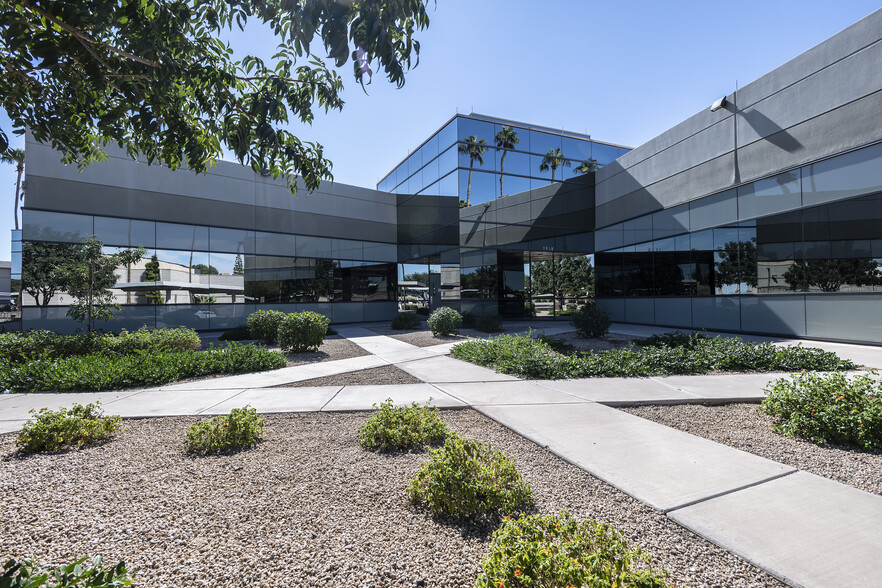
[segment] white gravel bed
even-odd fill
[[[425,454],[382,455],[365,451],[357,445],[357,430],[370,413],[267,415],[264,441],[253,449],[229,455],[197,458],[184,454],[184,430],[195,418],[181,417],[123,422],[123,430],[107,444],[72,452],[7,459],[0,463],[0,557],[34,557],[47,564],[59,564],[79,555],[102,555],[108,563],[123,559],[138,571],[136,586],[328,586],[389,587],[394,586],[467,587],[473,584],[488,546],[487,530],[440,523],[408,503],[403,490],[416,472]],[[692,534],[660,514],[472,410],[444,411],[442,416],[460,433],[488,441],[511,456],[534,491],[537,511],[547,514],[567,509],[578,517],[594,517],[618,525],[632,542],[643,546],[657,562],[668,568],[677,587],[780,587],[781,583],[737,557]],[[0,436],[0,455],[7,456],[13,452],[13,436]]]
[[[324,339],[322,344],[316,352],[292,353],[287,355],[287,367],[315,363],[345,359],[369,355],[370,353],[350,340],[337,336],[329,336]],[[276,347],[272,349],[278,350],[280,348]]]
[[[759,411],[758,404],[742,404],[710,405],[690,404],[686,405],[627,407],[620,410],[644,418],[802,470],[846,484],[867,492],[882,495],[882,452],[867,452],[853,447],[841,446],[820,446],[805,440],[776,433],[772,429],[774,419]]]
[[[419,384],[423,381],[393,365],[382,366],[305,380],[274,386],[275,388],[282,387],[288,388],[293,387],[340,386],[363,385],[385,385],[408,384]]]

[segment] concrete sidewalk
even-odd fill
[[[247,403],[263,413],[366,410],[390,397],[397,405],[415,402],[448,408],[471,407],[660,511],[687,528],[795,586],[840,588],[876,585],[882,573],[882,498],[784,465],[615,410],[615,405],[761,401],[766,384],[788,374],[753,374],[535,381],[525,381],[449,357],[450,344],[419,348],[358,326],[341,327],[338,332],[371,353],[367,356],[282,369],[271,372],[208,379],[144,390],[67,394],[0,394],[0,433],[18,430],[30,411],[100,401],[108,412],[126,417],[223,414]],[[422,384],[361,386],[283,387],[287,383],[392,364],[420,379]],[[829,349],[866,365],[881,365],[879,348],[801,341],[792,342]],[[642,337],[660,329],[617,324],[615,332]],[[566,324],[541,325],[548,335],[573,329]]]

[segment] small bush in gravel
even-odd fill
[[[4,564],[0,578],[0,588],[36,588],[42,586],[49,588],[114,588],[132,585],[132,579],[123,561],[111,568],[105,569],[99,556],[93,558],[82,558],[54,569],[42,569],[32,560],[26,559],[19,561],[10,559]]]
[[[416,476],[407,487],[407,494],[414,503],[425,505],[432,514],[449,516],[461,520],[491,517],[514,512],[532,504],[532,492],[520,476],[513,461],[500,451],[492,449],[489,445],[451,433],[447,437],[443,446],[430,452],[431,459],[422,464]]]
[[[748,343],[736,338],[697,339],[693,348],[668,346],[604,350],[580,355],[566,356],[555,353],[547,343],[539,339],[518,335],[501,335],[488,340],[480,339],[462,343],[453,347],[451,353],[454,357],[493,368],[500,372],[522,377],[536,379],[603,377],[641,377],[680,374],[700,374],[715,371],[749,372],[810,370],[825,371],[855,369],[855,364],[826,351],[798,346],[778,347],[768,343]]]
[[[502,328],[502,317],[496,313],[491,315],[484,315],[479,318],[477,322],[477,330],[487,333],[491,333],[500,332]]]
[[[57,360],[46,357],[22,363],[13,363],[0,356],[0,390],[7,389],[13,391],[49,391],[114,390],[128,387],[158,385],[182,379],[217,374],[233,374],[277,369],[286,366],[286,357],[282,354],[256,345],[245,345],[231,342],[222,348],[213,348],[203,351],[142,351],[122,356],[98,354],[75,356]]]
[[[238,326],[225,330],[218,339],[221,341],[238,341],[254,339],[248,326],[246,325],[238,325]]]
[[[580,336],[586,338],[597,338],[605,336],[608,332],[611,325],[611,320],[609,312],[596,306],[595,304],[590,304],[583,307],[571,315],[571,323],[577,330]]]
[[[330,321],[326,316],[310,311],[286,314],[278,327],[278,343],[282,350],[289,353],[297,353],[317,350],[324,340]]]
[[[697,346],[702,339],[708,339],[706,335],[698,332],[690,333],[676,331],[660,334],[656,334],[649,337],[638,340],[638,344],[645,347],[660,347],[664,346],[671,347],[682,347],[693,348]]]
[[[277,341],[279,325],[286,314],[279,311],[271,310],[259,310],[247,316],[247,325],[252,335],[263,342],[268,345],[275,345]]]
[[[387,451],[419,449],[442,443],[448,434],[448,428],[438,415],[437,409],[430,408],[428,404],[421,406],[414,402],[410,406],[394,407],[391,399],[388,399],[378,407],[374,404],[377,411],[359,430],[361,447],[371,450]]]
[[[72,446],[84,446],[104,440],[118,430],[121,420],[120,416],[104,416],[99,402],[84,405],[74,404],[70,409],[62,408],[53,411],[46,408],[29,411],[34,417],[24,424],[16,439],[16,446],[24,453],[31,453],[53,451]]]
[[[391,320],[391,328],[395,330],[403,330],[418,329],[420,326],[420,319],[416,314],[409,312],[400,312]]]
[[[820,444],[834,443],[855,445],[870,451],[882,450],[882,383],[865,374],[852,377],[839,373],[824,374],[810,373],[801,373],[789,378],[783,378],[774,382],[766,389],[767,395],[760,407],[762,411],[776,419],[775,430],[786,435],[798,436]]]
[[[637,548],[631,548],[621,532],[613,526],[589,520],[580,523],[564,510],[559,516],[547,515],[531,515],[507,520],[492,534],[490,554],[482,561],[482,571],[475,584],[475,588],[487,588],[533,586],[619,588],[664,588],[668,586],[665,575],[649,568],[649,557]]]
[[[447,336],[457,334],[458,330],[462,323],[462,316],[454,309],[447,307],[440,307],[431,313],[427,324],[434,335]]]
[[[208,454],[250,447],[258,443],[262,435],[263,429],[264,417],[258,414],[254,408],[248,406],[241,408],[233,408],[229,414],[215,417],[195,423],[188,428],[186,435],[188,451],[192,453]]]

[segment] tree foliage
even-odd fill
[[[597,159],[590,158],[586,160],[579,163],[574,169],[575,172],[583,175],[592,172],[596,172],[599,168]]]
[[[470,206],[470,194],[472,173],[475,162],[479,165],[483,167],[483,156],[486,150],[486,140],[480,139],[472,135],[463,140],[465,141],[458,146],[458,152],[469,156],[469,169],[467,191],[466,206]]]
[[[76,243],[55,243],[31,241],[25,241],[22,245],[22,274],[21,281],[23,291],[33,297],[38,306],[47,306],[56,292],[64,289],[64,277],[63,272],[66,262],[77,254],[80,245]]]
[[[737,285],[746,284],[752,287],[757,287],[758,281],[757,267],[758,255],[756,239],[741,241],[731,241],[724,244],[722,249],[717,251],[718,260],[715,264],[716,281],[718,285],[731,284]]]
[[[550,261],[532,262],[530,270],[530,284],[533,294],[551,293],[555,299],[555,308],[562,309],[565,297],[582,297],[593,293],[594,275],[590,259],[586,256],[560,258]]]
[[[368,63],[378,63],[392,84],[404,85],[404,73],[417,63],[420,45],[412,35],[428,26],[427,0],[361,0],[342,2],[331,0],[87,0],[69,1],[21,0],[5,4],[0,14],[0,104],[11,120],[13,133],[22,134],[27,127],[39,142],[47,143],[63,153],[65,162],[83,165],[107,159],[102,147],[115,142],[129,153],[175,169],[182,165],[201,173],[216,162],[225,148],[257,172],[286,178],[293,192],[297,174],[311,192],[324,179],[331,179],[331,162],[324,157],[322,145],[301,141],[286,128],[292,123],[312,123],[315,108],[341,109],[342,78],[311,51],[322,49],[333,66],[340,67],[351,61],[356,80],[364,85],[363,53]],[[244,30],[247,23],[270,32],[279,42],[277,53],[268,61],[249,55],[235,60],[232,49],[218,37],[234,27]],[[0,152],[9,153],[8,129],[0,129]]]
[[[503,182],[505,159],[508,151],[514,149],[516,144],[518,144],[520,139],[512,126],[503,126],[500,131],[496,133],[495,138],[496,147],[502,150],[502,154],[500,160],[500,197],[504,196],[503,189]]]
[[[150,261],[145,264],[145,282],[157,282],[161,281],[160,267],[157,255],[153,254],[151,257]],[[151,290],[144,293],[149,304],[164,304],[164,297],[161,291],[157,290]]]
[[[882,277],[879,273],[879,263],[872,259],[854,259],[798,260],[784,273],[783,277],[793,291],[808,291],[813,285],[823,292],[838,292],[844,283],[856,286],[875,285],[882,285]]]
[[[199,263],[191,265],[192,269],[197,271],[198,274],[203,275],[218,275],[219,273],[218,269],[215,266]]]
[[[18,211],[19,202],[22,198],[21,187],[21,179],[24,171],[25,163],[25,153],[23,149],[8,149],[6,152],[0,151],[0,160],[4,163],[15,164],[17,175],[16,184],[16,188],[14,196],[14,222],[15,230],[19,230]]]
[[[538,169],[542,172],[546,171],[550,169],[552,173],[551,181],[554,182],[556,169],[561,166],[566,167],[570,167],[572,164],[563,154],[560,148],[555,148],[550,150],[545,154],[541,163]]]

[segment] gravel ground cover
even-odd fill
[[[126,421],[121,432],[108,443],[78,451],[25,458],[12,457],[0,462],[0,556],[36,557],[45,564],[60,564],[78,554],[101,554],[108,563],[123,559],[138,571],[136,586],[390,586],[471,587],[488,546],[488,528],[465,528],[435,520],[409,504],[403,491],[426,457],[418,453],[382,455],[360,449],[357,432],[370,413],[335,414],[311,413],[266,416],[265,440],[253,449],[229,455],[195,458],[184,454],[184,429],[196,419],[188,417]],[[578,518],[594,517],[620,526],[629,540],[644,547],[656,561],[669,569],[678,587],[779,587],[784,585],[738,558],[684,530],[665,517],[472,410],[442,411],[443,418],[460,433],[488,441],[511,456],[535,493],[537,511],[550,514],[566,508]],[[13,452],[13,436],[0,436],[0,455],[7,456]]]
[[[416,384],[422,381],[394,365],[387,365],[378,367],[365,369],[290,383],[272,387],[303,387],[326,386],[365,385]]]
[[[779,434],[772,430],[773,419],[760,412],[756,404],[699,405],[701,404],[630,407],[621,409],[628,413],[788,465],[792,467],[840,482],[868,492],[882,495],[882,452],[873,453],[846,446],[820,446],[804,440]]]
[[[331,336],[325,338],[317,352],[293,353],[287,355],[287,366],[289,367],[304,364],[338,360],[369,355],[369,352],[349,340],[339,336]]]
[[[566,343],[573,346],[575,352],[582,351],[607,350],[616,348],[627,347],[638,339],[637,338],[616,334],[610,334],[601,338],[581,338],[576,330],[555,335],[552,337],[563,340]]]

